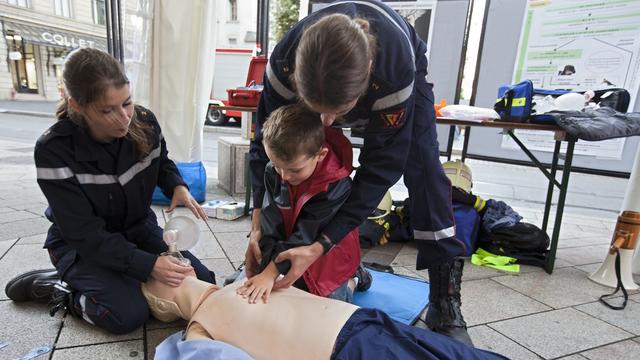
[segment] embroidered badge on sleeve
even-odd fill
[[[383,113],[382,116],[385,121],[385,127],[388,128],[399,128],[403,125],[404,121],[405,109],[398,109],[400,110],[396,110],[389,112]]]

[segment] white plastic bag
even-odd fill
[[[476,121],[480,122],[486,120],[500,119],[499,114],[492,109],[472,106],[462,105],[449,105],[440,109],[441,114],[446,118],[456,119],[459,120]]]

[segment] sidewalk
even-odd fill
[[[612,290],[589,281],[586,276],[598,267],[605,255],[624,194],[627,180],[580,174],[572,174],[554,275],[548,275],[539,268],[523,266],[520,275],[508,275],[489,268],[473,266],[467,261],[463,278],[462,305],[471,336],[477,347],[493,350],[514,359],[628,359],[640,357],[640,293],[633,293],[625,311],[610,311],[597,302],[598,297]],[[40,358],[62,359],[152,359],[156,345],[167,336],[184,327],[184,322],[165,324],[150,319],[144,327],[126,335],[111,335],[68,316],[49,317],[46,306],[35,304],[13,304],[2,291],[0,295],[0,342],[7,341],[9,345],[0,349],[0,359],[21,357],[36,347],[47,346],[52,350]],[[52,267],[42,246],[49,223],[43,216],[46,201],[37,187],[32,157],[33,143],[0,140],[0,284],[4,284],[15,275],[32,269]],[[474,172],[474,191],[482,196],[506,201],[525,217],[525,221],[540,224],[546,187],[545,179],[537,169],[476,161],[468,161]],[[219,282],[232,273],[243,260],[250,220],[242,218],[235,221],[209,220],[212,231],[201,223],[201,241],[192,251],[216,273]],[[366,252],[363,260],[392,265],[397,273],[426,278],[426,271],[415,271],[416,249],[414,245],[392,243]],[[209,199],[232,199],[217,187],[217,179],[210,178],[207,188]],[[217,154],[206,154],[205,161],[211,177],[217,174]],[[217,150],[217,134],[206,132],[205,149]],[[401,199],[406,192],[402,184],[393,187],[394,199]],[[154,207],[162,225],[164,221],[162,207]],[[425,327],[420,320],[416,326]],[[7,106],[0,101],[0,108]]]
[[[57,101],[10,101],[4,100],[0,102],[0,113],[8,113],[26,115],[49,117],[54,116],[57,104]]]

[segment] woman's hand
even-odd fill
[[[192,266],[186,266],[172,256],[159,256],[156,261],[150,276],[160,282],[173,287],[176,287],[180,285],[186,276],[190,275],[193,271]]]
[[[261,251],[259,246],[259,242],[262,236],[261,230],[252,230],[249,235],[249,243],[245,255],[245,271],[247,278],[251,278],[255,276],[257,272],[258,267],[262,260]]]
[[[187,187],[180,185],[175,188],[169,209],[167,211],[171,211],[175,209],[179,205],[183,205],[192,211],[195,217],[206,221],[208,217],[204,211],[197,202],[192,196],[187,188]]]
[[[276,257],[275,262],[278,263],[287,260],[291,261],[291,266],[287,274],[276,282],[274,286],[274,290],[290,287],[297,279],[301,277],[308,268],[319,258],[323,255],[324,250],[321,244],[315,241],[313,244],[290,249],[281,253]]]
[[[257,274],[258,267],[262,259],[261,249],[260,251],[259,243],[262,237],[262,233],[260,223],[261,209],[255,208],[252,212],[252,219],[251,230],[249,236],[249,243],[245,255],[245,271],[247,278],[251,278]]]

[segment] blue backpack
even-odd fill
[[[534,114],[532,109],[535,97],[545,97],[549,95],[555,97],[571,92],[568,90],[551,90],[538,88],[534,88],[531,80],[525,80],[519,83],[500,86],[498,90],[498,98],[494,107],[495,111],[500,115],[502,121],[518,122],[555,123],[553,116],[542,114]]]
[[[204,202],[206,198],[206,171],[202,162],[178,162],[176,165],[184,181],[187,185],[191,194],[198,203]],[[171,200],[166,197],[162,192],[159,187],[156,186],[152,198],[152,204],[161,205],[169,205]]]
[[[467,252],[463,256],[470,256],[476,251],[481,220],[480,216],[476,210],[471,206],[453,201],[453,207],[455,222],[456,234],[456,238],[465,243]]]

